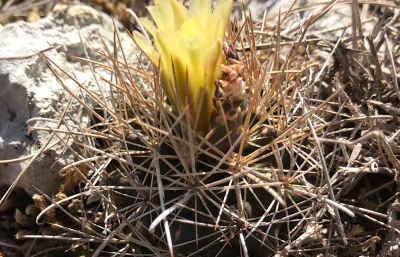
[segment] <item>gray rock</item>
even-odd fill
[[[107,91],[103,81],[98,78],[99,85],[97,85],[88,63],[71,57],[75,56],[90,59],[99,62],[106,62],[106,58],[98,52],[104,50],[103,39],[109,50],[113,50],[114,26],[111,18],[104,14],[84,5],[69,6],[58,5],[50,15],[35,23],[17,22],[0,28],[0,180],[0,184],[10,185],[21,171],[25,168],[30,159],[12,162],[6,160],[22,158],[36,153],[47,141],[50,133],[44,131],[30,134],[26,122],[30,119],[36,117],[47,118],[47,121],[38,119],[34,122],[30,122],[28,126],[56,128],[58,120],[66,107],[70,96],[62,87],[41,57],[36,53],[54,47],[44,53],[66,72],[76,77],[79,82],[93,90]],[[29,168],[18,184],[30,193],[36,192],[34,186],[46,193],[56,192],[60,183],[57,171],[64,165],[72,162],[73,156],[64,144],[59,144],[38,157]],[[65,122],[59,129],[74,128],[78,124],[84,127],[88,122],[88,116],[81,106],[75,100],[69,111]],[[130,60],[134,60],[137,53],[132,40],[117,23],[124,51]],[[79,95],[81,91],[69,76],[63,75],[62,80],[74,92]],[[110,74],[96,70],[97,75],[109,78]],[[86,55],[79,34],[80,33],[87,49]],[[62,133],[58,137],[66,137]],[[59,138],[54,136],[53,142]],[[67,145],[71,143],[67,140]]]
[[[300,28],[307,19],[321,11],[330,2],[322,2],[318,0],[249,0],[246,5],[246,9],[251,15],[254,20],[259,22],[263,20],[265,12],[265,25],[272,26],[276,24],[280,11],[281,13],[281,28],[291,32],[298,32]],[[336,40],[342,33],[343,27],[351,25],[351,4],[335,4],[331,10],[312,25],[307,32],[310,34],[322,34],[332,40]],[[239,0],[234,7],[234,13],[239,19],[242,7]],[[283,18],[290,7],[292,11],[288,18],[283,21]],[[286,31],[281,32],[286,36]]]

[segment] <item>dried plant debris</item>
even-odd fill
[[[5,24],[17,21],[18,20],[24,20],[30,22],[34,22],[40,20],[40,18],[45,16],[51,12],[57,3],[61,3],[71,5],[81,2],[91,6],[96,9],[115,17],[127,27],[133,29],[135,25],[129,10],[134,11],[139,16],[143,16],[147,14],[145,7],[151,2],[148,0],[83,0],[79,1],[73,0],[63,0],[59,1],[53,0],[33,0],[29,1],[23,0],[8,0],[4,1],[0,1],[0,24]]]
[[[328,3],[313,15],[305,17],[296,29],[289,29],[288,19],[300,11],[293,9],[281,16],[276,24],[256,23],[243,13],[244,20],[231,22],[227,32],[224,51],[228,61],[223,67],[222,76],[216,83],[217,90],[213,103],[217,112],[208,133],[199,133],[194,129],[185,111],[175,112],[160,86],[160,71],[145,58],[133,68],[123,60],[103,52],[109,63],[96,64],[96,68],[113,71],[113,78],[104,78],[110,85],[107,101],[100,101],[96,94],[87,94],[98,106],[84,106],[92,116],[91,126],[74,135],[76,162],[61,170],[66,181],[57,196],[36,196],[33,205],[37,208],[14,213],[21,227],[31,224],[31,212],[35,217],[36,231],[31,228],[20,230],[19,238],[28,242],[31,238],[61,242],[46,254],[66,253],[72,256],[249,256],[395,256],[400,234],[398,199],[400,165],[399,130],[399,33],[400,21],[397,6],[392,2],[347,1],[347,7],[352,9],[352,23],[335,41],[324,39],[323,34],[308,30],[315,21],[324,18],[335,3]],[[48,64],[56,75],[62,73],[48,56]],[[368,12],[368,23],[361,18],[361,11]],[[32,246],[32,254],[43,251]],[[378,18],[381,11],[386,14],[384,19]],[[373,23],[372,30],[365,29]],[[85,87],[77,81],[79,87]]]
[[[18,20],[23,20],[31,22],[37,21],[42,17],[49,13],[53,8],[55,4],[55,1],[49,0],[40,1],[36,0],[31,1],[17,0],[8,0],[6,1],[0,1],[0,24],[5,24],[17,21]]]

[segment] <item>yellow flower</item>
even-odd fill
[[[224,34],[232,8],[232,0],[221,0],[212,11],[211,6],[211,0],[193,0],[189,10],[175,0],[155,0],[155,6],[149,6],[148,9],[155,23],[145,18],[140,20],[147,31],[153,36],[154,46],[140,33],[134,32],[133,36],[136,43],[149,58],[156,67],[160,64],[162,85],[170,101],[178,111],[183,111],[188,105],[192,124],[197,130],[205,132],[209,129],[210,120],[214,111],[213,102],[215,91],[215,82],[221,75],[221,67],[225,60],[223,49]]]

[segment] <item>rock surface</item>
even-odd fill
[[[329,1],[324,2],[317,0],[292,0],[288,1],[278,0],[252,0],[247,2],[246,6],[253,19],[257,21],[262,21],[265,13],[265,25],[275,26],[281,11],[281,22],[283,23],[283,27],[297,31],[300,24],[304,24],[305,21],[313,15],[320,13],[323,8],[329,6]],[[335,4],[323,18],[316,21],[308,30],[310,33],[315,32],[321,32],[331,40],[336,40],[341,35],[343,27],[351,24],[351,4]],[[237,16],[239,17],[241,8],[241,4],[238,2],[234,9]],[[291,14],[289,18],[284,20],[287,10],[291,10]]]
[[[74,75],[80,83],[91,88],[101,88],[105,86],[101,79],[97,79],[100,85],[97,85],[88,63],[72,58],[74,56],[91,59],[100,62],[105,61],[105,57],[98,52],[104,50],[103,39],[108,49],[113,50],[114,27],[112,19],[108,16],[89,7],[82,5],[69,6],[58,5],[50,15],[35,23],[17,22],[0,28],[0,180],[0,184],[10,185],[29,162],[31,158],[23,158],[37,152],[48,141],[49,133],[45,131],[31,134],[27,128],[27,121],[32,118],[39,117],[48,121],[38,120],[29,123],[29,126],[42,127],[55,127],[70,98],[69,94],[64,90],[38,53],[44,50],[54,47],[44,53],[60,67],[68,73]],[[57,171],[66,164],[71,163],[73,156],[66,147],[60,144],[36,159],[21,179],[19,185],[30,193],[36,192],[34,186],[46,193],[55,192],[59,186]],[[68,112],[66,120],[67,127],[71,124],[80,124],[84,127],[88,120],[86,112],[75,100]],[[132,60],[137,52],[132,41],[121,26],[117,24],[125,54]],[[76,93],[80,94],[78,86],[66,76],[62,76],[64,83]],[[12,162],[6,161],[19,158],[25,159]],[[99,76],[109,76],[111,75],[99,72]],[[63,124],[60,129],[67,128]],[[53,142],[58,138],[54,137]]]

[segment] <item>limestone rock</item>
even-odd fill
[[[26,122],[30,119],[37,117],[42,118],[34,122],[30,122],[28,126],[56,128],[58,120],[68,104],[70,96],[62,87],[38,53],[47,49],[53,49],[43,52],[60,67],[68,73],[73,75],[80,83],[92,89],[96,89],[105,92],[105,86],[101,79],[95,80],[88,63],[77,59],[72,56],[91,59],[100,62],[105,62],[105,57],[98,52],[104,51],[103,40],[109,50],[113,50],[114,28],[112,18],[85,5],[68,6],[59,4],[49,16],[34,23],[18,22],[6,25],[0,29],[0,180],[0,184],[10,185],[16,177],[26,166],[30,159],[26,157],[23,161],[7,162],[6,160],[22,158],[36,153],[47,141],[50,135],[46,131],[30,134]],[[46,193],[51,193],[57,191],[59,178],[56,172],[63,166],[71,162],[73,157],[67,147],[59,144],[36,159],[18,184],[30,193],[36,192],[34,186]],[[71,124],[80,124],[83,128],[88,122],[88,115],[81,105],[74,100],[60,129],[72,128]],[[129,60],[134,60],[137,53],[132,40],[122,27],[116,21],[116,26],[120,34],[124,51]],[[73,80],[64,74],[61,79],[78,95],[81,91]],[[110,74],[100,72],[96,75],[109,78]],[[58,140],[60,134],[51,141]],[[72,143],[65,138],[67,145]]]

